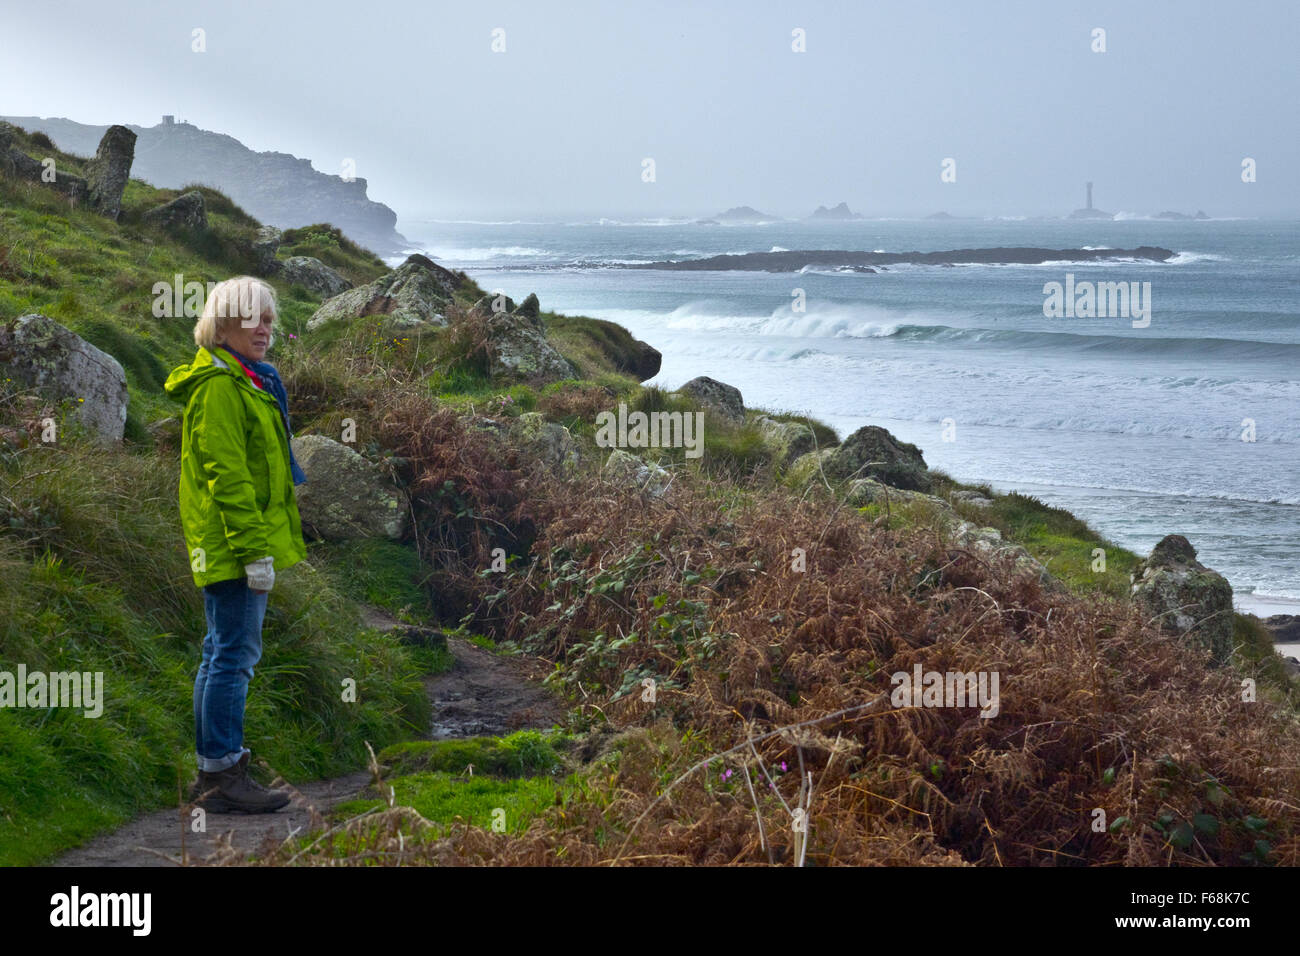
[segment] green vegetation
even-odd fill
[[[1180,648],[1134,619],[1125,601],[1136,556],[1105,541],[1074,516],[1022,494],[1000,495],[933,473],[938,498],[980,490],[992,504],[951,503],[956,514],[1022,545],[1073,593],[1048,592],[944,543],[945,518],[932,501],[841,508],[820,482],[791,490],[752,410],[736,424],[707,412],[707,455],[688,459],[681,448],[647,451],[686,489],[667,502],[602,480],[594,419],[604,410],[699,412],[693,400],[635,380],[636,342],[615,323],[544,313],[547,335],[581,377],[534,387],[489,378],[482,323],[465,312],[484,292],[466,277],[444,329],[401,329],[379,314],[306,333],[319,298],[276,281],[281,312],[273,358],[288,384],[296,431],[337,435],[345,418],[358,424],[357,451],[402,475],[415,518],[408,542],[313,543],[308,560],[278,577],[247,715],[249,747],[292,781],[356,770],[374,745],[385,784],[335,815],[372,814],[318,852],[369,863],[418,841],[426,862],[458,862],[452,851],[492,862],[607,862],[627,840],[636,859],[710,863],[761,862],[752,831],[756,811],[784,834],[789,817],[771,790],[793,801],[802,761],[817,776],[813,860],[875,863],[1294,862],[1295,829],[1276,809],[1278,791],[1296,786],[1292,691],[1265,630],[1238,614],[1233,673],[1188,667]],[[115,224],[38,185],[0,180],[0,322],[31,311],[49,315],[116,356],[127,372],[131,401],[124,447],[108,450],[86,441],[69,418],[56,447],[0,440],[0,669],[103,671],[104,715],[91,721],[59,708],[0,709],[0,863],[40,862],[142,811],[172,805],[192,772],[190,690],[206,621],[179,533],[175,435],[159,424],[181,412],[160,389],[168,369],[193,357],[192,319],[155,316],[156,282],[188,301],[204,284],[254,269],[258,223],[221,194],[203,187],[210,228],[173,234],[144,222],[145,211],[182,193],[132,181]],[[487,651],[536,653],[554,666],[547,682],[572,704],[566,726],[592,731],[587,739],[527,730],[498,738],[422,741],[431,715],[421,679],[451,667],[450,653],[361,626],[361,604],[371,604],[408,624],[457,632]],[[995,734],[959,714],[857,714],[792,738],[770,733],[748,754],[696,765],[737,741],[738,732],[861,707],[922,654],[937,665],[1015,675]],[[497,423],[535,411],[567,428],[582,454],[577,475],[546,475]],[[387,267],[326,223],[286,231],[279,256],[314,255],[358,284],[376,279]],[[1260,706],[1226,723],[1224,700],[1238,693],[1242,673],[1260,678]],[[0,389],[0,422],[30,422],[34,398]],[[1091,833],[1078,807],[1116,806],[1108,837]],[[768,417],[810,426],[821,449],[840,441],[829,425],[791,412]],[[485,571],[497,546],[510,557],[505,573]],[[344,703],[339,687],[355,678],[360,703]],[[82,161],[57,153],[60,169],[80,173]],[[50,150],[22,133],[19,145]],[[308,837],[293,852],[317,853]]]

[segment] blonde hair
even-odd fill
[[[212,349],[219,345],[232,322],[253,318],[259,320],[263,314],[269,311],[273,320],[278,318],[275,289],[263,280],[250,276],[238,276],[216,284],[208,295],[203,312],[195,325],[194,338],[197,345],[204,348]],[[274,326],[272,326],[270,345],[274,345]]]

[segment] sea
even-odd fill
[[[1255,220],[1174,221],[1122,215],[1114,220],[1018,219],[775,221],[753,224],[704,224],[689,220],[528,222],[399,221],[413,248],[517,300],[535,291],[545,310],[614,320],[662,352],[662,370],[652,383],[672,388],[703,374],[740,388],[747,406],[812,415],[846,435],[865,424],[879,425],[922,448],[927,464],[965,482],[986,482],[999,492],[1016,490],[1075,513],[1113,543],[1144,555],[1167,533],[1186,535],[1204,562],[1231,581],[1239,608],[1257,613],[1300,613],[1300,222]],[[1145,244],[1175,251],[1171,261],[1071,261],[1068,255],[1040,265],[896,265],[874,274],[813,267],[794,273],[628,269],[627,264],[779,250],[929,251],[1002,247],[1131,249]],[[1047,285],[1068,282],[1136,282],[1149,296],[1150,316],[1049,317]]]

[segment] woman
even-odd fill
[[[286,793],[267,789],[248,776],[249,750],[242,745],[246,691],[262,652],[261,628],[276,572],[306,557],[293,485],[306,479],[291,454],[287,396],[274,367],[262,361],[273,340],[272,327],[277,315],[274,289],[259,279],[242,275],[214,286],[193,334],[199,349],[192,363],[173,369],[165,385],[168,394],[184,404],[179,502],[182,524],[195,584],[203,589],[208,628],[193,694],[198,777],[189,796],[211,812],[273,813],[290,801]]]

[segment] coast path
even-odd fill
[[[293,831],[307,832],[313,809],[325,816],[338,804],[359,797],[371,783],[370,771],[361,769],[353,773],[294,786],[277,777],[273,786],[287,788],[292,796],[290,804],[274,814],[208,814],[206,833],[191,833],[188,808],[171,808],[148,812],[53,859],[50,865],[67,867],[170,866],[202,864],[227,845],[242,853],[285,840]],[[546,729],[562,718],[563,708],[541,681],[550,668],[540,659],[497,655],[461,639],[447,638],[447,646],[456,661],[450,670],[424,678],[425,688],[434,709],[427,739],[444,739],[503,734],[527,728]],[[400,623],[377,608],[363,609],[363,624],[386,632]]]

